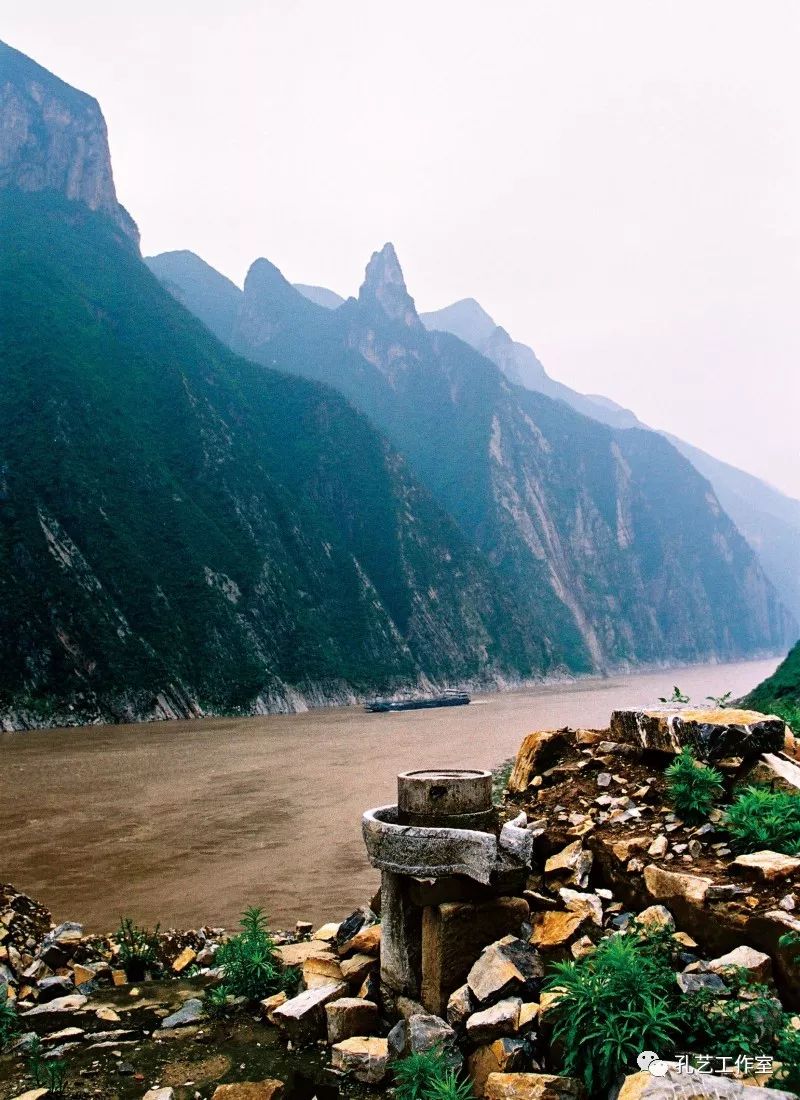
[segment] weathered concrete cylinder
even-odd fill
[[[428,826],[445,828],[486,829],[492,821],[492,777],[490,771],[445,769],[403,772],[398,775],[398,823],[405,825]]]

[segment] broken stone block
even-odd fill
[[[266,1079],[258,1082],[243,1082],[219,1085],[212,1095],[212,1100],[281,1100],[284,1092],[284,1082],[277,1079]]]
[[[676,975],[676,982],[684,994],[693,994],[705,989],[713,994],[724,996],[731,992],[718,974],[697,972],[683,972]]]
[[[661,706],[640,710],[618,710],[611,714],[611,731],[618,739],[639,745],[645,749],[678,755],[684,746],[691,748],[699,759],[716,762],[728,757],[754,758],[761,754],[782,751],[787,726],[782,719],[747,710]]]
[[[328,1003],[347,995],[347,986],[343,981],[304,991],[273,1011],[273,1021],[297,1044],[309,1043],[324,1036],[327,1022],[325,1007]]]
[[[388,1042],[386,1038],[368,1037],[352,1037],[337,1043],[332,1047],[332,1063],[335,1068],[351,1074],[359,1081],[369,1084],[378,1084],[386,1077],[388,1063]]]
[[[170,1087],[159,1087],[148,1090],[144,1095],[143,1100],[174,1100],[174,1090]],[[47,1090],[36,1090],[36,1096],[43,1095],[47,1095]],[[33,1094],[26,1094],[18,1100],[26,1100],[27,1096],[33,1100]]]
[[[56,998],[65,997],[75,992],[74,982],[69,978],[58,976],[52,976],[41,979],[37,984],[39,1004],[43,1004],[55,1000]]]
[[[649,907],[640,912],[636,918],[637,923],[646,927],[654,929],[658,928],[673,931],[675,930],[675,920],[671,912],[663,905],[658,904]]]
[[[323,925],[312,934],[312,939],[329,943],[333,943],[336,939],[340,927],[339,923],[330,922]]]
[[[205,1016],[203,1001],[198,998],[189,998],[179,1010],[162,1020],[161,1030],[169,1030],[193,1024]],[[115,1019],[120,1019],[115,1013]]]
[[[581,1082],[569,1077],[538,1073],[491,1073],[487,1079],[484,1094],[488,1100],[580,1100],[584,1090]]]
[[[347,982],[350,987],[356,989],[361,986],[372,971],[376,970],[378,963],[377,959],[372,956],[364,954],[355,954],[341,961],[340,965],[342,978]]]
[[[330,945],[324,941],[316,940],[310,940],[292,944],[277,946],[274,952],[284,966],[289,967],[301,966],[309,956],[331,949]]]
[[[263,1016],[270,1023],[274,1023],[273,1015],[275,1010],[287,1002],[288,996],[284,989],[277,993],[261,1000],[260,1005]]]
[[[565,730],[548,730],[544,731],[535,731],[526,735],[517,753],[508,784],[508,790],[513,794],[521,794],[526,791],[534,776],[554,765],[569,747],[569,737]]]
[[[357,998],[345,997],[330,1002],[325,1006],[328,1042],[334,1044],[355,1036],[368,1036],[376,1033],[378,1022],[378,1009],[375,1003]]]
[[[543,960],[533,947],[512,936],[508,936],[485,948],[469,972],[467,982],[471,991],[480,1004],[486,1005],[510,996],[518,996],[527,1001],[535,1000],[540,988],[544,972]]]
[[[565,885],[574,885],[580,888],[585,888],[588,884],[588,880],[592,865],[593,857],[591,852],[583,848],[581,840],[576,840],[548,859],[545,864],[545,877],[560,881]]]
[[[737,856],[730,867],[730,873],[738,873],[759,879],[763,881],[774,881],[791,875],[800,868],[800,858],[790,856],[767,850]]]
[[[671,1066],[664,1076],[654,1076],[648,1070],[626,1076],[616,1100],[674,1100],[678,1095],[683,1100],[795,1100],[795,1093],[746,1085],[733,1077],[720,1074],[695,1073],[689,1074],[679,1072],[676,1066]]]
[[[172,970],[176,973],[180,973],[193,963],[197,957],[196,953],[192,948],[187,946],[176,958],[172,964]]]
[[[709,962],[707,967],[710,971],[724,976],[726,972],[736,971],[740,969],[745,970],[752,980],[759,983],[765,982],[770,978],[772,964],[770,956],[765,953],[743,945]]]
[[[667,871],[652,864],[644,868],[644,880],[647,891],[654,900],[670,903],[682,901],[698,908],[705,903],[707,893],[712,884],[712,880],[706,877],[689,875],[682,872]]]
[[[545,951],[568,945],[582,927],[590,919],[587,912],[582,913],[555,911],[546,911],[535,916],[529,942],[539,949]]]
[[[747,776],[746,781],[752,784],[768,785],[774,790],[781,790],[794,794],[800,793],[800,765],[782,754],[767,753],[761,756]]]
[[[466,1030],[469,1040],[476,1044],[485,1044],[502,1037],[510,1037],[518,1031],[520,1010],[522,1003],[519,998],[508,998],[486,1009],[473,1013],[466,1022]]]
[[[502,1038],[478,1048],[468,1058],[468,1072],[472,1082],[473,1094],[477,1097],[484,1096],[486,1083],[490,1074],[508,1072],[520,1067],[524,1063],[526,1052],[524,1040]]]
[[[342,966],[338,956],[331,951],[318,951],[307,956],[302,967],[304,983],[308,989],[316,988],[327,985],[332,982],[344,980]]]
[[[339,954],[343,956],[354,954],[364,954],[376,957],[380,954],[381,936],[381,925],[376,923],[363,927],[353,936],[338,948]]]
[[[529,919],[529,906],[523,898],[503,897],[481,902],[457,902],[428,907],[424,910],[422,924],[422,981],[421,998],[426,1009],[437,1015],[445,1014],[450,994],[464,982],[475,960],[483,948],[506,935],[519,932],[523,923]]]
[[[595,925],[602,928],[603,918],[603,907],[601,898],[595,893],[588,893],[562,888],[559,892],[559,896],[569,912],[582,913],[588,916]]]
[[[57,998],[45,1004],[41,1004],[20,1014],[25,1017],[48,1014],[74,1012],[83,1007],[86,1003],[88,999],[85,995],[79,994],[71,995]]]
[[[456,1027],[465,1022],[475,1009],[475,1003],[468,985],[465,983],[451,994],[447,1006],[447,1020],[451,1026]]]
[[[391,1030],[388,1037],[390,1059],[395,1060],[413,1053],[422,1053],[438,1046],[444,1053],[451,1065],[460,1065],[461,1057],[457,1049],[455,1032],[444,1020],[436,1016],[424,1014],[415,1014],[406,1019],[401,1019]]]

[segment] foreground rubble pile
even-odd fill
[[[256,1003],[230,997],[212,1012],[209,992],[226,979],[216,957],[225,935],[216,928],[159,937],[160,980],[129,983],[119,965],[119,945],[109,938],[86,937],[78,924],[52,925],[49,913],[9,887],[0,890],[0,979],[17,1005],[22,1032],[0,1063],[0,1100],[23,1094],[31,1085],[23,1068],[33,1035],[40,1036],[46,1057],[70,1061],[74,1071],[65,1095],[232,1100],[327,1097],[347,1091],[380,1092],[395,1085],[394,1068],[410,1055],[432,1051],[469,1083],[472,1095],[490,1100],[549,1100],[595,1096],[656,1100],[674,1094],[782,1100],[791,1069],[766,1050],[742,1049],[738,1059],[709,1050],[683,1055],[676,1039],[649,1054],[635,1050],[614,1082],[565,1075],[570,1053],[563,1045],[566,993],[557,963],[599,960],[612,942],[656,944],[673,1001],[734,1021],[752,1005],[800,1031],[800,857],[767,850],[738,855],[726,829],[724,804],[741,784],[757,783],[800,794],[800,771],[793,739],[781,720],[731,710],[697,712],[685,709],[615,712],[608,730],[554,730],[531,733],[518,751],[502,808],[486,808],[487,773],[411,773],[401,778],[398,805],[365,813],[364,829],[370,860],[383,871],[380,894],[344,921],[277,937],[276,957],[285,972],[298,971],[299,982]],[[726,792],[704,820],[683,821],[670,804],[663,770],[686,745],[718,769]]]

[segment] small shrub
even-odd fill
[[[424,1100],[472,1100],[473,1096],[471,1081],[458,1078],[455,1069],[451,1068],[438,1075],[434,1076],[426,1087],[424,1093]]]
[[[769,707],[770,711],[785,721],[796,735],[800,735],[800,704],[780,700],[775,702]]]
[[[502,805],[508,783],[514,764],[514,759],[513,757],[506,760],[493,769],[492,774],[492,800],[494,805]]]
[[[635,928],[632,933],[611,937],[601,942],[592,954],[577,962],[555,963],[544,987],[561,994],[553,1008],[554,1020],[553,1040],[562,1043],[565,1052],[564,1073],[582,1078],[590,1094],[607,1092],[620,1075],[630,1071],[642,1049],[667,1050],[675,1046],[681,1023],[675,977],[670,961],[675,947],[664,931],[652,934]]]
[[[726,812],[726,828],[731,837],[732,847],[741,852],[753,852],[767,849],[791,855],[800,854],[800,796],[781,791],[773,791],[764,787],[750,786],[741,792]]]
[[[732,691],[728,691],[720,696],[716,696],[710,695],[706,696],[706,700],[714,704],[718,708],[722,709],[728,706],[732,697]]]
[[[208,1017],[216,1019],[224,1016],[229,1008],[228,1001],[230,994],[230,990],[228,986],[224,984],[220,984],[206,990],[203,1003],[205,1013]]]
[[[780,1067],[767,1084],[771,1087],[800,1094],[800,1031],[792,1025],[790,1015],[786,1014],[783,1019],[782,1026],[778,1034],[775,1050],[775,1060],[780,1063]]]
[[[745,1052],[761,1052],[773,1050],[783,1017],[781,1005],[768,986],[752,983],[745,970],[725,975],[725,981],[731,991],[731,998],[721,999],[719,994],[707,989],[701,989],[685,997],[682,1003],[685,1041],[689,1049],[700,1051],[713,1050],[717,1056],[735,1058]]]
[[[0,984],[0,1052],[19,1031],[18,1018],[14,1001],[8,998],[8,987]]]
[[[447,1058],[439,1046],[423,1052],[412,1053],[397,1061],[393,1068],[395,1080],[395,1100],[433,1100],[431,1089],[446,1089],[450,1078],[450,1069]],[[435,1100],[463,1100],[460,1096],[438,1092]],[[452,1079],[454,1088],[459,1088],[454,1073]]]
[[[44,1057],[42,1040],[37,1036],[31,1040],[28,1048],[27,1071],[32,1081],[37,1088],[45,1088],[56,1097],[63,1094],[66,1085],[67,1075],[67,1066],[65,1060],[56,1058],[48,1059]]]
[[[690,748],[684,747],[673,763],[664,771],[667,784],[667,796],[679,815],[688,822],[695,822],[707,818],[715,803],[723,793],[722,775],[715,769],[697,761]]]
[[[216,964],[224,969],[225,984],[231,994],[256,1001],[282,989],[290,990],[297,980],[296,971],[284,970],[275,954],[275,945],[267,927],[267,920],[261,908],[251,907],[246,910],[242,917],[241,924],[242,931],[221,945],[216,956]]]
[[[158,940],[159,924],[152,933],[135,925],[130,917],[120,918],[120,925],[114,937],[119,945],[119,961],[129,981],[141,981],[148,969],[155,969],[158,965]]]
[[[690,702],[690,698],[682,692],[676,684],[673,689],[673,694],[669,697],[659,697],[659,701],[666,704],[672,703],[687,704]]]

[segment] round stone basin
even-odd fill
[[[437,878],[460,874],[484,884],[489,884],[493,872],[509,859],[518,866],[530,863],[534,835],[527,831],[524,813],[503,827],[499,835],[473,829],[410,825],[401,823],[397,806],[385,806],[366,811],[362,819],[362,830],[370,863],[379,869],[421,878]]]

